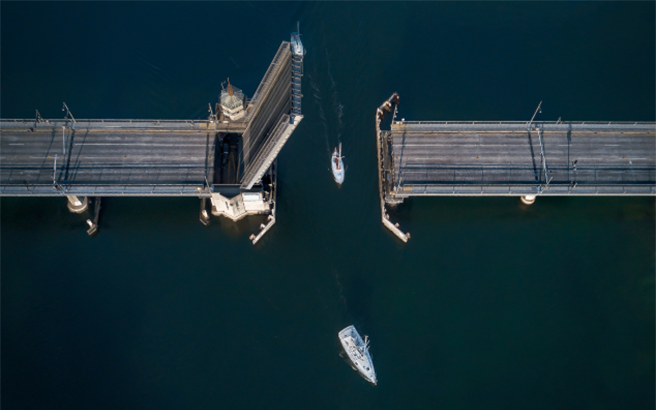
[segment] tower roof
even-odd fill
[[[230,109],[234,109],[243,106],[243,101],[244,97],[243,92],[239,89],[231,85],[228,78],[228,84],[227,89],[222,89],[220,97],[220,101],[221,105]]]

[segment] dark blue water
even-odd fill
[[[542,119],[655,121],[655,3],[247,3],[1,3],[1,117],[32,117],[36,108],[45,117],[60,117],[63,100],[77,118],[206,118],[207,102],[215,103],[225,77],[251,96],[279,45],[300,22],[306,48],[303,109],[305,118],[280,154],[277,224],[255,248],[247,239],[261,221],[256,218],[234,223],[214,217],[208,229],[198,222],[198,199],[104,199],[99,235],[89,239],[84,230],[87,216],[68,213],[65,199],[1,199],[2,338],[2,409],[356,408],[361,409],[439,408],[468,409],[653,409],[655,397],[655,198],[541,198],[528,208],[514,198],[415,198],[398,207],[395,216],[413,237],[403,245],[381,226],[378,204],[374,126],[375,108],[395,90],[401,95],[400,117],[417,120],[528,120],[543,99]],[[380,385],[372,387],[339,358],[338,330],[352,323],[369,336]],[[338,190],[329,171],[329,152],[341,140],[348,168],[346,183]]]

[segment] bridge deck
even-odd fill
[[[41,123],[35,128],[33,123],[4,120],[0,133],[0,195],[60,195],[64,189],[69,194],[92,195],[198,195],[198,187],[203,187],[208,170],[213,169],[214,124],[206,122],[176,121],[142,121],[122,122],[77,120],[74,131],[63,121],[53,121],[48,124]],[[58,187],[53,184],[53,174]],[[231,123],[232,129],[240,129]]]
[[[557,194],[654,194],[656,182],[656,143],[654,123],[560,123],[546,122],[533,124],[529,133],[526,122],[470,123],[458,122],[394,122],[391,126],[391,154],[393,158],[393,196],[397,198],[419,195],[476,195],[485,194],[498,195]],[[543,157],[546,163],[547,175],[544,170]]]
[[[243,160],[244,174],[242,180],[242,188],[250,189],[258,178],[258,170],[260,166],[270,153],[263,150],[266,145],[282,115],[289,114],[291,107],[292,84],[291,79],[291,54],[289,42],[283,42],[280,47],[256,92],[254,98],[255,104],[249,112],[250,121],[243,135]]]

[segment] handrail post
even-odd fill
[[[73,122],[74,123],[76,122],[73,116],[65,102],[63,102],[63,106],[62,111],[66,111],[66,114],[64,118],[66,121],[68,115],[70,118]]]
[[[530,130],[530,127],[534,119],[538,112],[539,110],[541,113],[541,106],[542,102],[541,100],[533,115],[531,119],[527,125],[527,130]]]

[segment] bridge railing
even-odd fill
[[[115,123],[121,123],[136,124],[140,123],[157,124],[191,124],[208,122],[205,120],[181,120],[149,119],[77,119],[76,124],[89,123],[95,123],[99,124],[108,123],[108,124]],[[28,124],[35,121],[35,119],[0,119],[0,123],[5,124]],[[41,124],[50,125],[54,122],[67,122],[67,120],[61,119],[49,119],[48,123],[44,122],[40,122]]]
[[[279,65],[283,55],[286,51],[291,53],[290,48],[290,42],[283,41],[276,53],[265,74],[263,78],[255,92],[251,100],[252,103],[257,103],[260,95],[270,84],[273,81],[272,74],[275,70],[277,65]]]
[[[525,167],[500,167],[482,168],[473,164],[472,166],[449,167],[436,167],[406,166],[401,169],[395,182],[396,187],[402,189],[407,186],[420,185],[510,185],[514,184],[537,185],[546,185],[547,181],[541,168]],[[586,167],[571,168],[552,166],[549,170],[549,184],[555,185],[572,184],[603,185],[607,186],[618,185],[656,185],[656,169],[652,166],[635,166],[631,168],[605,167],[600,168]]]
[[[395,120],[392,124],[409,125],[506,125],[524,125],[528,124],[528,121],[464,121],[460,120],[456,121],[401,121]],[[533,124],[558,125],[601,125],[642,126],[656,126],[656,122],[633,122],[613,121],[609,122],[603,121],[534,121]]]

